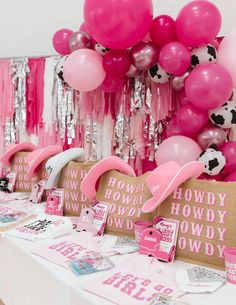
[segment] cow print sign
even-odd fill
[[[201,64],[217,63],[216,62],[217,56],[217,52],[215,48],[211,45],[209,44],[205,46],[192,49],[191,53],[192,55],[191,63],[191,67],[194,68]]]
[[[156,64],[156,65],[149,69],[149,76],[151,77],[152,81],[156,83],[163,84],[168,82],[170,78],[170,74],[165,71],[159,64]]]
[[[218,175],[221,171],[222,171],[226,164],[226,160],[222,152],[218,151],[216,146],[214,145],[212,145],[212,146],[202,152],[199,158],[199,161],[203,162],[205,166],[204,174],[205,173],[212,176]]]
[[[211,122],[220,127],[225,128],[231,128],[235,126],[236,126],[236,101],[227,101],[224,105],[218,108],[210,110],[209,114]]]

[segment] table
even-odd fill
[[[0,242],[0,297],[6,305],[98,305],[115,305],[109,302],[82,290],[81,286],[88,277],[76,278],[70,271],[45,260],[30,253],[34,249],[39,246],[43,246],[47,241],[43,240],[36,243],[8,236],[5,236]],[[236,299],[236,286],[228,283],[213,294],[187,294],[180,299],[191,305],[211,305],[234,304]],[[171,266],[173,270],[181,267],[185,268],[191,265],[180,261],[176,261]],[[116,263],[126,259],[127,255],[113,257],[112,260]],[[88,275],[93,278],[100,274]]]

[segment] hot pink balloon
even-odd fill
[[[127,51],[119,50],[111,50],[104,56],[103,61],[103,66],[105,70],[108,74],[114,75],[118,75],[123,76],[129,71],[131,65],[129,55]]]
[[[150,35],[152,40],[158,47],[162,47],[166,44],[168,43],[176,40],[176,36],[175,21],[173,18],[167,15],[161,15],[157,17],[152,21],[152,22],[150,30]]]
[[[211,2],[203,0],[195,0],[197,1],[192,1],[183,7],[179,13],[176,20],[176,29],[178,40],[184,44],[189,47],[198,47],[209,43],[216,37],[220,30],[221,26],[221,15],[219,9]]]
[[[202,180],[211,180],[222,181],[222,175],[220,174],[212,176],[209,175],[205,173],[202,174],[202,175],[197,178],[197,179]]]
[[[185,86],[185,91],[187,96],[193,105],[200,109],[204,109],[207,110],[220,107],[229,99],[232,93],[233,85],[232,79],[230,75],[226,69],[221,66],[217,64],[202,64],[195,68],[190,74],[186,81]]]
[[[188,133],[183,131],[178,124],[176,116],[171,119],[167,128],[166,131],[167,138],[174,136],[180,135],[188,137],[193,139],[196,138],[196,134]]]
[[[130,52],[130,57],[132,65],[133,65],[140,70],[146,70],[152,67],[156,64],[158,60],[159,52],[158,48],[151,42],[144,42],[142,41],[133,47]]]
[[[177,120],[178,124],[183,131],[189,133],[196,133],[200,131],[207,125],[208,121],[208,113],[209,112],[200,110],[189,103],[180,108],[177,113]]]
[[[216,144],[218,148],[219,147],[222,146],[225,142],[227,138],[227,134],[226,130],[223,129],[212,125],[208,125],[210,126],[205,127],[198,136],[197,142],[201,147],[204,150],[210,147],[211,145]]]
[[[76,51],[69,55],[64,65],[64,76],[65,82],[69,84],[73,89],[78,90],[84,92],[88,92],[93,90],[99,87],[103,82],[105,78],[106,74],[103,68],[102,61],[102,57],[95,51],[88,49],[81,49]]]
[[[93,45],[92,39],[90,35],[88,33],[80,31],[77,31],[72,34],[69,40],[69,48],[71,52],[73,52],[77,50],[86,48],[91,49]]]
[[[236,46],[236,30],[232,32],[224,38],[220,44],[218,49],[218,53],[217,62],[224,67],[225,67],[230,74],[233,80],[233,85],[235,89],[236,87],[236,58],[235,54]]]
[[[224,169],[224,173],[231,173],[235,171],[236,171],[236,141],[228,141],[230,142],[226,142],[220,150],[222,152],[226,159],[226,165]]]
[[[167,44],[161,49],[159,57],[159,62],[165,71],[171,74],[176,75],[183,75],[187,70],[190,66],[191,60],[191,52],[182,44],[179,42],[175,41]]]
[[[101,87],[103,91],[110,93],[115,93],[121,91],[124,87],[124,77],[119,77],[112,75],[107,74],[105,79]]]
[[[179,91],[178,97],[180,105],[183,106],[189,103],[190,102],[187,96],[186,95],[185,90],[181,90],[183,91]]]
[[[236,171],[234,172],[233,172],[228,175],[224,178],[224,182],[236,182]]]
[[[59,54],[64,55],[70,54],[71,52],[69,48],[69,40],[71,36],[73,33],[73,31],[69,29],[60,29],[54,34],[53,39],[53,44],[54,48]]]
[[[158,148],[156,154],[156,160],[158,165],[160,165],[166,162],[173,161],[177,162],[178,164],[182,166],[190,162],[199,160],[198,159],[198,158],[202,151],[198,144],[193,140],[187,137],[183,136],[175,136],[168,138],[161,143]]]
[[[84,22],[80,25],[79,31],[86,32],[87,34],[88,30]]]
[[[85,0],[84,9],[84,19],[88,31],[95,40],[109,48],[114,49],[125,49],[133,46],[143,39],[149,31],[153,16],[153,6],[151,0],[143,0],[138,2],[138,6],[136,0]]]

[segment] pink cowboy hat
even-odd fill
[[[39,168],[40,164],[49,158],[58,154],[62,152],[62,147],[57,145],[52,145],[44,148],[40,148],[31,152],[27,157],[26,160],[26,162],[28,166],[28,170],[26,175],[27,179],[31,179],[38,174],[37,173],[37,172]]]
[[[85,177],[81,184],[81,192],[87,196],[90,200],[94,200],[96,197],[97,190],[96,189],[96,185],[100,177],[106,172],[110,170],[117,170],[126,175],[135,176],[137,175],[135,173],[131,166],[126,163],[121,159],[118,157],[114,156],[110,156],[100,161],[91,168]]]
[[[200,176],[204,170],[204,166],[202,162],[196,161],[188,163],[182,166],[175,162],[171,161],[165,163],[161,165],[150,173],[146,180],[147,185],[149,189],[154,196],[145,202],[142,208],[142,213],[148,213],[154,211],[174,190],[183,183],[187,180],[191,178],[196,178]]]
[[[30,152],[35,150],[36,148],[37,150],[37,146],[30,142],[21,142],[23,143],[15,144],[11,144],[7,146],[6,151],[0,158],[0,162],[7,166],[9,166],[11,165],[11,161],[14,155],[18,152],[23,151]]]

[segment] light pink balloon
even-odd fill
[[[220,44],[218,49],[218,53],[217,62],[225,68],[227,69],[227,70],[230,74],[233,80],[233,85],[235,89],[236,87],[236,58],[235,54],[236,46],[236,28],[235,30],[225,37]]]
[[[216,108],[222,106],[230,97],[232,93],[233,85],[232,79],[230,75],[226,69],[218,64],[203,64],[196,67],[190,74],[185,83],[185,91],[187,96],[193,105],[200,109],[204,109],[207,110]]]
[[[140,0],[142,1],[133,0],[85,0],[84,9],[84,18],[86,26],[91,36],[97,41],[108,48],[115,49],[126,49],[136,44],[144,38],[150,29],[153,15],[153,5],[151,0]]]
[[[165,45],[161,50],[159,56],[159,62],[165,71],[173,75],[183,75],[187,70],[190,66],[191,60],[191,53],[184,45],[179,42],[175,41],[176,42],[171,42]]]
[[[66,83],[70,85],[74,89],[83,92],[88,92],[94,90],[100,86],[103,82],[105,78],[106,74],[103,68],[102,57],[95,51],[88,49],[81,49],[76,51],[69,55],[65,63],[64,68],[64,78]]]
[[[201,147],[204,150],[208,148],[213,144],[216,144],[218,148],[219,147],[222,146],[225,142],[227,138],[227,134],[226,130],[223,129],[212,125],[208,125],[210,126],[205,127],[198,136],[197,142]]]
[[[178,40],[187,46],[192,47],[197,47],[201,46],[210,42],[216,37],[220,30],[221,26],[221,15],[219,10],[214,4],[209,1],[201,0],[192,1],[183,7],[179,13],[176,20],[176,29]]]
[[[69,42],[71,35],[72,37],[73,31],[69,29],[60,29],[54,34],[53,39],[53,44],[54,48],[58,53],[62,55],[66,55],[71,53],[69,46]]]
[[[190,162],[199,160],[198,159],[198,158],[202,151],[200,147],[196,142],[189,138],[184,136],[175,136],[168,138],[160,144],[160,145],[157,150],[156,155],[156,160],[158,165],[160,165],[166,162],[173,161],[177,162],[178,164],[182,166]]]
[[[202,110],[201,110],[195,107],[190,103],[189,103],[184,106],[183,106],[178,110],[177,115],[176,114],[178,124],[183,131],[189,133],[197,133],[200,131],[207,125],[208,121],[208,111]]]

